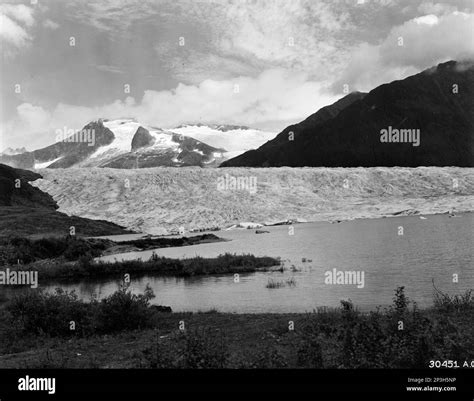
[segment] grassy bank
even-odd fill
[[[25,295],[9,302],[0,312],[0,367],[30,367],[171,368],[426,368],[430,360],[456,360],[461,364],[474,359],[474,300],[470,292],[456,297],[437,293],[432,309],[418,310],[404,295],[403,288],[398,288],[391,307],[366,314],[360,312],[349,302],[343,301],[340,308],[304,314],[225,314],[216,312],[204,313],[162,313],[149,306],[150,292],[136,297],[123,290],[99,302],[83,303],[70,294],[60,293],[51,296]],[[75,330],[69,330],[72,319],[76,322]]]
[[[168,238],[144,238],[135,240],[125,241],[118,243],[111,240],[103,239],[85,238],[73,236],[53,237],[48,237],[37,239],[32,239],[24,237],[13,237],[0,239],[0,266],[16,264],[27,264],[43,260],[59,259],[69,261],[76,261],[81,258],[88,257],[90,258],[102,255],[134,251],[139,251],[169,247],[176,247],[194,245],[206,243],[226,241],[213,234],[203,234],[190,237]]]
[[[0,267],[8,267],[10,271],[37,271],[39,279],[42,284],[53,281],[75,281],[84,279],[105,278],[121,278],[124,273],[134,276],[149,274],[157,275],[187,277],[197,275],[246,273],[281,264],[280,260],[268,257],[256,257],[252,255],[238,255],[226,254],[213,258],[196,257],[187,259],[176,259],[160,257],[154,253],[150,259],[145,261],[139,260],[118,261],[110,262],[94,261],[95,257],[105,254],[112,254],[116,252],[135,251],[167,247],[174,247],[213,242],[225,241],[213,234],[204,234],[191,237],[171,238],[148,238],[118,243],[110,240],[78,238],[70,236],[59,238],[44,238],[36,240],[25,238],[15,238],[0,240]]]
[[[0,239],[0,266],[13,265],[19,264],[24,265],[43,260],[61,258],[66,261],[72,261],[77,260],[82,256],[86,255],[93,257],[101,255],[101,253],[115,244],[113,241],[97,239],[90,239],[78,238],[74,236],[65,236],[63,237],[48,237],[34,240],[24,237],[15,237],[4,239]]]
[[[68,235],[70,231],[70,227],[75,227],[76,233],[82,236],[94,236],[119,235],[135,233],[119,225],[103,220],[96,220],[67,215],[56,210],[42,207],[14,206],[0,206],[0,239],[6,239],[17,236],[32,238],[56,237],[60,238]]]
[[[90,256],[80,257],[78,262],[52,261],[46,261],[24,265],[11,266],[9,270],[33,270],[38,272],[38,278],[41,284],[52,282],[67,281],[71,282],[86,279],[115,278],[122,279],[124,274],[129,274],[131,278],[146,275],[186,277],[200,275],[223,274],[248,273],[278,265],[281,260],[269,257],[256,257],[252,255],[238,255],[226,253],[215,258],[208,258],[196,257],[185,259],[177,259],[160,257],[155,254],[147,261],[137,260],[128,260],[111,262],[93,261]]]
[[[190,237],[166,238],[167,237],[149,238],[144,238],[127,241],[123,241],[116,245],[113,250],[115,253],[128,252],[132,250],[144,250],[171,247],[175,247],[188,246],[207,243],[227,241],[213,234],[203,234]]]

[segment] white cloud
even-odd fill
[[[399,26],[393,28],[388,35],[380,44],[374,45],[363,43],[356,47],[352,53],[350,64],[343,75],[334,86],[336,90],[344,84],[349,84],[351,88],[365,91],[370,90],[383,83],[397,79],[401,79],[446,60],[474,57],[474,39],[473,35],[474,15],[460,12],[455,12],[438,17],[433,15],[422,16],[410,20]],[[400,37],[403,42],[403,46],[399,45]]]
[[[168,91],[146,91],[139,103],[130,97],[124,100],[119,100],[104,106],[91,108],[64,104],[60,104],[50,113],[40,107],[25,103],[17,107],[17,117],[8,125],[6,146],[19,146],[28,143],[30,147],[39,147],[54,142],[54,131],[65,126],[69,128],[81,128],[89,121],[100,117],[107,118],[133,117],[143,123],[168,129],[185,122],[217,123],[221,122],[248,125],[269,121],[301,120],[327,104],[334,102],[337,98],[327,92],[327,88],[317,82],[309,81],[305,73],[296,73],[281,69],[272,69],[261,73],[257,78],[241,77],[231,80],[206,80],[197,85],[189,85],[179,84],[175,89]],[[40,139],[37,133],[49,133]]]
[[[24,124],[25,128],[31,129],[35,130],[36,127],[41,127],[48,123],[50,119],[50,114],[41,107],[33,105],[29,103],[23,103],[17,107],[17,112],[19,120]]]
[[[186,82],[197,82],[203,71],[207,71],[209,76],[222,77],[222,63],[233,68],[244,69],[239,60],[245,60],[248,69],[256,68],[260,71],[272,68],[300,69],[311,75],[318,71],[319,77],[335,70],[335,64],[342,64],[347,51],[338,46],[339,38],[335,38],[333,34],[350,25],[348,10],[349,6],[329,1],[297,0],[236,1],[206,0],[191,2],[187,0],[140,1],[108,0],[92,1],[72,3],[68,10],[70,18],[77,18],[114,38],[131,35],[135,31],[134,26],[140,26],[140,32],[150,31],[156,36],[156,27],[163,26],[163,37],[157,35],[155,48],[162,58],[163,64],[169,64],[170,73],[177,71],[175,78],[182,79],[184,74],[188,74]],[[186,46],[177,50],[177,38],[186,33],[193,33],[199,36],[196,40],[186,38]],[[182,65],[184,60],[187,70],[173,68],[176,64]]]
[[[49,19],[47,19],[42,23],[43,27],[53,30],[54,30],[58,29],[60,25],[57,23]]]
[[[1,139],[1,144],[0,149],[21,144],[29,149],[35,149],[36,146],[44,142],[45,138],[44,134],[50,127],[52,117],[50,113],[39,106],[35,106],[29,103],[22,103],[17,108],[15,118],[7,122],[1,124],[2,128],[0,135]]]
[[[350,26],[347,9],[332,2],[297,0],[290,1],[267,0],[246,2],[240,1],[225,3],[225,7],[217,7],[213,14],[201,15],[206,9],[198,4],[194,8],[194,12],[201,13],[196,15],[212,27],[213,35],[216,39],[213,43],[215,50],[223,56],[236,56],[244,58],[251,64],[259,63],[266,68],[283,68],[304,71],[310,75],[317,73],[320,79],[324,79],[325,75],[329,73],[327,66],[331,63],[333,72],[342,61],[347,52],[339,47],[336,34]]]
[[[28,44],[31,39],[31,37],[28,31],[34,23],[33,13],[33,9],[23,5],[16,5],[2,4],[0,7],[0,39],[4,47],[3,50],[6,55],[10,56],[17,50]]]
[[[458,10],[456,6],[451,4],[443,3],[424,2],[418,6],[418,11],[422,14],[430,14],[441,15],[451,13]]]
[[[30,27],[34,24],[33,9],[24,5],[18,5],[2,4],[0,7],[0,13],[14,19],[19,23],[24,25]]]
[[[433,25],[435,25],[439,23],[439,20],[437,16],[433,14],[429,14],[421,17],[414,18],[413,21],[418,24]]]
[[[26,30],[17,23],[4,14],[0,14],[0,38],[2,42],[15,46],[13,47],[19,48],[23,46],[29,41],[30,37]]]
[[[32,141],[42,141],[40,133],[54,131],[59,125],[78,129],[93,118],[135,117],[145,123],[168,128],[186,122],[219,122],[261,126],[268,121],[297,121],[337,99],[328,93],[329,84],[342,97],[343,84],[349,84],[350,90],[370,90],[379,84],[402,78],[446,60],[474,54],[473,34],[474,14],[466,14],[465,2],[458,6],[445,3],[417,2],[367,1],[358,6],[355,1],[271,0],[259,1],[225,0],[203,0],[196,2],[177,0],[91,0],[87,2],[68,2],[54,18],[60,21],[74,21],[93,35],[101,33],[111,42],[110,53],[100,54],[91,66],[101,71],[134,74],[129,63],[119,63],[130,49],[136,60],[141,60],[142,51],[155,51],[157,71],[147,70],[147,79],[160,75],[155,87],[170,87],[170,82],[182,82],[174,90],[146,90],[142,99],[117,100],[101,107],[82,107],[61,103],[48,111],[31,104],[22,105],[5,130],[11,140],[17,140],[17,133]],[[34,18],[30,8],[11,6],[1,9],[0,36],[18,48],[28,43],[33,33]],[[47,98],[48,90],[34,96],[50,103],[60,100]],[[131,49],[117,45],[125,43],[141,43],[145,45]],[[55,30],[55,22],[45,19],[42,25]],[[177,38],[186,35],[186,46],[179,47]],[[79,83],[78,91],[91,89]],[[239,84],[240,93],[234,93],[234,84]],[[398,46],[399,37],[403,38],[403,46]]]

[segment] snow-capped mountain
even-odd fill
[[[215,147],[227,149],[223,155],[224,159],[229,159],[237,156],[251,149],[256,149],[268,141],[274,138],[276,134],[271,132],[262,131],[243,126],[229,125],[219,125],[215,124],[211,125],[194,124],[190,125],[183,125],[169,130],[173,132],[182,135],[191,137]]]
[[[240,126],[220,125],[185,125],[178,128],[166,130],[142,124],[133,119],[100,120],[88,123],[81,131],[68,132],[57,142],[49,146],[31,152],[0,154],[0,162],[16,168],[33,169],[81,167],[105,167],[130,169],[163,166],[175,167],[188,166],[215,167],[226,160],[258,146],[273,138],[274,134]]]
[[[120,119],[116,120],[103,120],[103,126],[114,134],[114,139],[108,144],[98,148],[77,166],[80,167],[139,168],[161,166],[203,166],[212,165],[223,161],[222,155],[226,149],[212,147],[207,144],[184,135],[142,124],[132,119]]]

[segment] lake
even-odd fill
[[[450,294],[459,293],[474,287],[473,238],[473,213],[467,213],[451,218],[445,215],[412,216],[348,221],[339,223],[318,222],[293,225],[294,233],[290,236],[290,226],[263,227],[269,234],[255,234],[255,230],[238,229],[214,233],[232,241],[156,250],[157,255],[176,258],[197,256],[214,257],[225,252],[244,253],[281,257],[286,268],[284,272],[260,272],[240,275],[238,282],[230,275],[187,278],[151,277],[132,278],[131,288],[135,292],[142,292],[146,285],[150,284],[156,294],[153,304],[170,305],[174,311],[205,311],[213,308],[223,312],[250,313],[269,312],[274,313],[311,311],[319,307],[338,307],[341,299],[351,299],[360,310],[366,311],[390,304],[396,287],[405,286],[407,296],[418,303],[419,308],[433,305],[433,278],[438,288]],[[92,295],[100,298],[109,295],[118,288],[118,280],[106,280],[65,285],[61,284],[63,288],[76,291],[80,298],[89,300]],[[326,271],[338,270],[364,272],[364,286],[360,288],[353,284],[325,284]],[[137,258],[148,259],[153,251],[144,251],[103,257],[102,260]],[[293,278],[297,285],[273,289],[266,288],[268,281],[285,281]],[[458,274],[458,283],[453,282],[453,274]],[[56,285],[49,285],[47,290],[52,290]]]

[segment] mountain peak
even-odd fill
[[[139,126],[134,135],[131,143],[131,147],[132,151],[137,149],[140,148],[152,145],[154,143],[154,139],[152,135],[151,135],[149,131],[141,126]]]
[[[474,131],[474,64],[470,61],[449,61],[404,79],[381,85],[368,93],[352,93],[323,108],[300,123],[288,127],[274,139],[256,150],[247,152],[223,163],[221,167],[271,167],[275,166],[348,167],[404,166],[408,167],[427,166],[449,166],[474,167],[473,135]],[[295,133],[289,140],[289,132]]]

